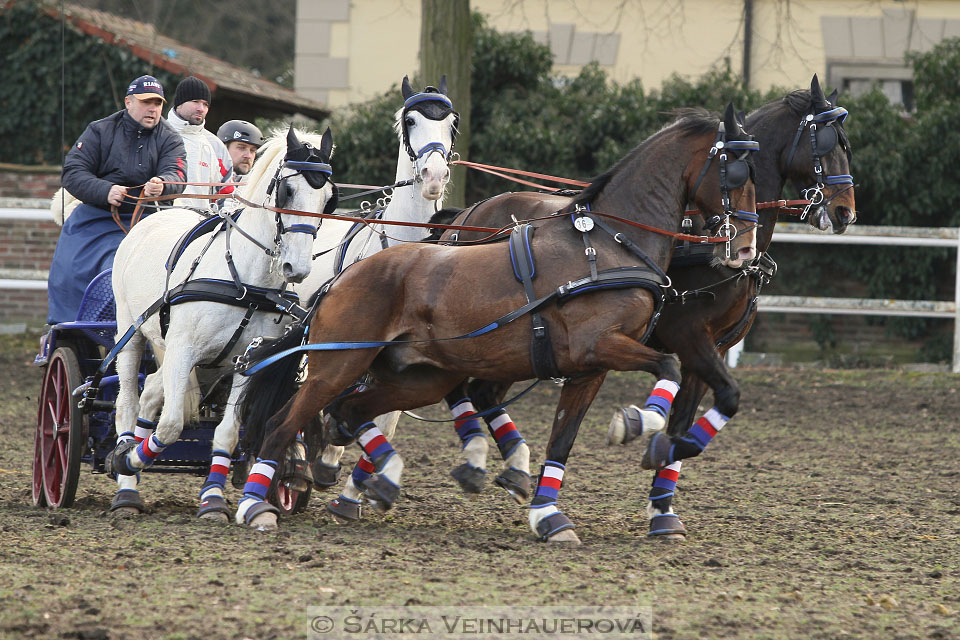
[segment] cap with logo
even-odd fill
[[[145,75],[139,77],[132,81],[128,87],[126,95],[135,97],[141,100],[145,100],[154,98],[158,98],[166,102],[162,85],[155,77],[149,75]]]

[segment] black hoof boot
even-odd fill
[[[369,494],[372,501],[375,500],[378,504],[379,509],[385,511],[391,508],[393,504],[399,496],[400,491],[400,487],[384,476],[378,474],[365,479],[362,483],[363,490]]]
[[[683,539],[687,534],[685,527],[676,514],[669,513],[654,516],[649,523],[650,529],[647,535],[652,538]]]
[[[105,472],[110,479],[116,479],[118,475],[136,475],[137,471],[129,468],[127,460],[127,454],[138,446],[138,442],[134,440],[127,440],[117,445],[115,449],[106,456],[104,468]]]
[[[641,469],[660,470],[675,461],[672,459],[673,443],[668,435],[663,433],[659,432],[654,434],[641,460]]]
[[[327,503],[327,511],[333,515],[336,521],[357,521],[361,519],[362,515],[361,503],[358,501],[354,501],[341,496]]]
[[[204,498],[198,510],[197,517],[201,519],[209,519],[230,521],[231,510],[228,506],[226,501],[221,495],[213,494]]]
[[[466,462],[451,470],[451,475],[459,484],[462,490],[467,493],[474,494],[478,494],[482,492],[486,481],[486,470],[474,466]]]
[[[495,479],[495,483],[507,491],[510,495],[518,504],[522,504],[528,500],[531,490],[531,475],[513,467],[503,470]]]
[[[132,513],[133,509],[142,514],[146,509],[138,490],[132,489],[120,489],[115,494],[110,507],[110,513],[115,512],[121,508],[127,513]]]
[[[643,432],[643,419],[639,408],[635,405],[631,405],[615,411],[612,418],[608,429],[607,442],[608,445],[620,445],[628,443],[640,436]]]
[[[306,459],[306,447],[300,442],[295,442],[288,450],[280,469],[279,480],[290,490],[301,492],[307,491],[313,483],[311,468]]]
[[[319,489],[329,488],[335,486],[338,482],[342,467],[338,462],[335,466],[324,463],[319,457],[312,463],[311,468],[314,485]]]

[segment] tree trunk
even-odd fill
[[[469,0],[421,0],[420,75],[422,84],[437,86],[443,74],[447,76],[448,94],[456,110],[460,113],[459,130],[454,149],[464,160],[468,159],[470,136],[470,97],[471,63],[473,43]],[[445,206],[465,206],[466,178],[466,169],[462,167],[451,167],[453,171]]]

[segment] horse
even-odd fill
[[[495,200],[508,211],[521,213],[533,223],[516,226],[507,242],[456,247],[416,243],[391,247],[348,268],[320,292],[309,323],[309,345],[299,347],[306,325],[248,357],[262,360],[244,372],[254,375],[245,395],[243,412],[248,431],[263,442],[235,518],[257,528],[276,527],[276,516],[260,506],[276,471],[276,460],[301,429],[320,430],[322,438],[340,446],[357,440],[376,472],[363,482],[364,491],[386,509],[398,498],[403,461],[371,419],[388,411],[412,409],[439,401],[467,377],[508,382],[538,377],[537,365],[530,358],[530,331],[514,320],[535,310],[550,327],[552,361],[564,384],[529,517],[530,528],[541,540],[579,542],[571,522],[556,505],[566,462],[581,419],[597,389],[582,383],[607,370],[643,370],[672,385],[679,383],[679,360],[643,345],[669,283],[662,270],[668,263],[685,203],[691,201],[704,211],[723,210],[727,218],[715,227],[724,230],[733,254],[745,259],[755,253],[755,198],[748,154],[757,147],[737,121],[731,104],[723,118],[689,113],[636,147],[576,198],[527,193],[508,194]],[[279,388],[291,389],[284,368],[295,375],[304,351],[326,351],[311,358],[308,377],[285,405],[267,420]],[[325,408],[330,419],[321,425],[316,416]]]
[[[232,357],[240,354],[252,336],[277,336],[277,317],[297,307],[295,298],[283,290],[287,284],[301,281],[309,274],[316,227],[309,216],[280,212],[290,206],[299,211],[332,211],[337,199],[329,161],[334,144],[329,128],[322,136],[295,131],[292,125],[286,135],[276,133],[261,147],[259,159],[239,194],[249,202],[265,204],[241,208],[235,203],[198,226],[196,212],[174,208],[151,215],[135,226],[120,244],[114,264],[113,285],[117,311],[116,365],[119,383],[116,411],[117,447],[106,457],[106,472],[119,481],[112,506],[144,511],[138,488],[139,472],[149,467],[162,451],[178,439],[184,426],[183,406],[188,376],[196,365],[229,372]],[[215,430],[211,458],[211,471],[200,492],[199,516],[227,520],[230,512],[223,497],[224,480],[239,436],[235,406],[246,379],[235,375],[222,417]],[[165,356],[162,365],[145,388],[143,407],[137,393],[137,371],[146,340]],[[274,201],[276,212],[266,210],[268,200]],[[163,401],[158,422],[151,422]]]
[[[609,444],[623,444],[645,434],[655,437],[670,405],[668,435],[680,437],[693,425],[696,433],[719,429],[738,412],[739,387],[724,363],[724,353],[747,333],[756,315],[756,299],[762,286],[774,274],[776,266],[766,253],[780,210],[778,206],[759,208],[758,259],[737,269],[718,261],[710,249],[696,245],[677,248],[667,274],[681,294],[665,306],[650,343],[660,350],[676,353],[681,359],[682,383],[678,389],[666,384],[654,390],[642,408],[634,405],[615,411],[608,432]],[[811,200],[802,214],[812,226],[841,233],[856,219],[852,178],[849,174],[850,145],[842,125],[847,110],[836,107],[837,92],[825,99],[816,75],[809,91],[795,91],[746,115],[746,127],[761,145],[756,158],[756,187],[758,202],[778,199],[788,179]],[[681,463],[676,461],[656,474],[648,505],[650,535],[676,539],[686,536],[686,530],[669,505]],[[489,413],[503,398],[508,386],[493,382],[476,380],[461,386],[446,399],[471,398],[482,412],[503,456],[504,448],[495,420],[504,421],[502,409]],[[455,216],[452,223],[495,225],[508,221],[480,205]],[[700,420],[710,422],[709,427],[694,427],[696,413],[708,387],[714,391],[716,407]],[[482,479],[485,460],[465,462],[478,470],[471,474]],[[522,439],[511,420],[506,435]],[[480,491],[475,484],[460,483],[465,492]],[[468,232],[456,232],[459,239],[474,237]],[[485,453],[486,438],[476,438]],[[497,477],[497,484],[506,488],[502,475]],[[696,456],[699,448],[689,449]],[[602,374],[595,383],[602,384]]]
[[[442,204],[450,174],[447,163],[453,151],[459,117],[447,95],[446,75],[441,78],[438,87],[428,86],[421,92],[414,91],[406,75],[401,82],[403,105],[396,113],[394,126],[399,144],[395,184],[385,206],[369,212],[366,223],[324,219],[314,243],[315,258],[309,277],[292,288],[305,300],[309,299],[329,280],[351,264],[395,244],[420,240],[428,234],[426,228],[414,226],[392,226],[377,224],[377,220],[426,223]],[[339,461],[343,447],[329,446],[311,466],[310,477],[300,481],[313,480],[318,486],[327,487],[336,484],[340,469]],[[349,480],[341,501],[330,507],[350,510],[359,508],[359,493]],[[399,418],[399,412],[392,412],[375,420],[382,431],[391,438]],[[359,478],[361,472],[355,469],[351,478]],[[357,469],[369,462],[361,459]]]
[[[738,412],[740,389],[723,361],[727,350],[746,336],[757,314],[757,301],[762,285],[775,273],[776,265],[767,253],[780,210],[777,206],[758,209],[761,220],[756,244],[761,256],[756,263],[739,272],[694,261],[671,267],[668,273],[681,294],[681,304],[667,304],[653,335],[652,346],[679,355],[683,381],[675,396],[666,434],[645,429],[640,409],[634,405],[615,411],[608,433],[609,444],[624,444],[643,435],[651,435],[640,466],[655,470],[648,504],[649,536],[682,539],[687,531],[671,505],[683,458],[699,455],[723,426]],[[837,104],[838,91],[826,98],[815,74],[809,91],[797,90],[746,115],[746,126],[761,144],[757,159],[756,193],[759,202],[778,200],[788,179],[809,202],[803,213],[810,225],[839,234],[856,221],[855,197],[850,167],[852,152],[843,124],[848,112]],[[699,405],[708,388],[714,391],[715,406],[694,422]]]

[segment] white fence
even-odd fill
[[[777,223],[773,237],[774,245],[786,243],[844,244],[886,246],[945,247],[957,250],[957,275],[954,285],[954,301],[899,300],[893,299],[862,299],[792,296],[760,296],[758,309],[762,312],[809,313],[924,317],[954,319],[954,342],[952,371],[960,374],[960,235],[957,228],[931,228],[854,225],[849,227],[844,234],[837,235],[820,232],[803,223]]]
[[[837,235],[818,231],[803,223],[777,223],[773,237],[774,244],[793,243],[812,243],[822,245],[842,244],[886,246],[943,247],[957,249],[957,274],[954,301],[834,298],[801,296],[760,296],[759,307],[760,312],[810,313],[922,317],[955,319],[952,372],[960,373],[960,235],[957,228],[934,228],[851,225],[844,234]],[[0,225],[4,219],[45,219],[50,215],[47,209],[38,208],[44,201],[31,200],[26,202],[2,201],[0,208]],[[0,270],[0,289],[45,289],[47,273]],[[735,364],[739,351],[731,348],[730,363]]]

